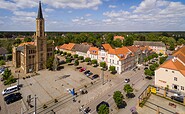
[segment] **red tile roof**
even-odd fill
[[[123,40],[124,40],[124,37],[122,36],[114,36],[114,40],[118,39]]]
[[[88,51],[90,51],[90,54],[98,55],[98,50],[100,50],[96,47],[90,47]]]

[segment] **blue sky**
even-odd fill
[[[41,0],[42,4],[43,14],[46,21],[46,31],[185,31],[185,0]],[[0,0],[0,31],[35,31],[35,20],[37,13],[39,0]]]

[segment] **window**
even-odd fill
[[[117,61],[118,66],[119,65],[119,61]]]
[[[174,77],[174,81],[177,81],[177,77]]]
[[[119,67],[117,67],[117,71],[119,71]]]
[[[181,86],[181,90],[184,90],[184,86]]]
[[[113,62],[111,63],[114,63],[114,59]]]
[[[110,62],[111,64],[111,60],[110,58]]]
[[[174,73],[174,71],[171,72]]]

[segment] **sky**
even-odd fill
[[[45,20],[45,31],[68,31],[72,32],[79,31],[122,31],[122,32],[129,31],[185,31],[185,0],[41,0],[42,4],[42,9]],[[35,22],[38,10],[39,0],[0,0],[0,31],[35,31],[36,27],[36,22]]]

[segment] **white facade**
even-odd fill
[[[85,59],[87,57],[87,53],[82,52],[78,51],[76,51],[76,54],[78,54],[78,56],[83,56]]]
[[[98,55],[94,54],[91,54],[90,51],[87,51],[87,57],[91,58],[91,60],[96,59],[98,60]]]
[[[104,50],[99,50],[98,53],[98,60],[99,64],[101,62],[106,62],[107,63],[108,62],[107,55],[108,57],[108,52]]]
[[[120,73],[121,75],[122,71],[121,62],[117,56],[112,54],[108,54],[108,59],[107,64],[108,68],[111,66],[115,66],[115,69],[119,75]]]
[[[161,87],[165,88],[165,87],[169,86],[169,89],[176,90],[182,92],[184,92],[185,94],[185,76],[183,75],[182,74],[182,73],[176,70],[173,70],[165,68],[160,68],[156,70],[155,73],[155,85]]]
[[[166,47],[158,46],[149,46],[150,48],[158,54],[161,53],[164,55],[166,54]]]

